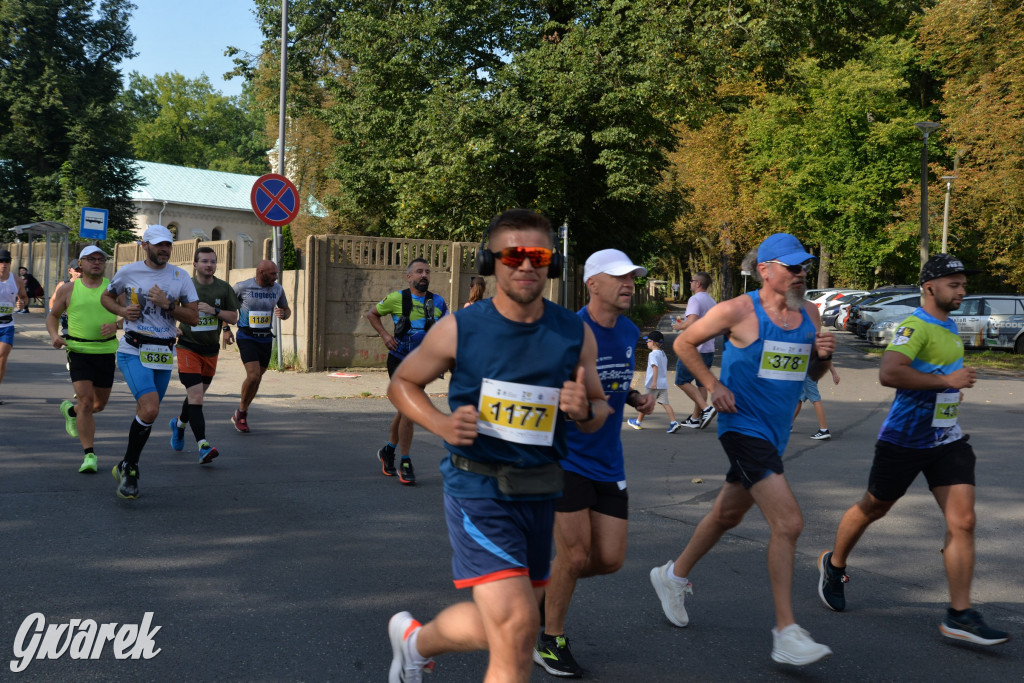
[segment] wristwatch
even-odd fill
[[[215,316],[219,316],[221,309],[220,307],[216,307],[215,306],[214,311]]]
[[[168,313],[172,313],[175,310],[176,306],[176,302],[174,301],[170,301],[169,304],[167,311]]]

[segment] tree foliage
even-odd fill
[[[919,41],[925,63],[945,78],[940,105],[945,125],[939,132],[949,148],[961,157],[954,189],[950,225],[952,251],[1024,290],[1024,9],[1019,2],[1008,0],[941,0],[924,18]]]
[[[125,132],[128,120],[115,104],[121,86],[118,64],[132,55],[133,37],[126,27],[133,5],[127,0],[104,0],[97,6],[91,0],[3,0],[0,4],[0,225],[7,227],[39,220],[59,220],[77,230],[82,205],[109,209],[111,238],[126,239],[133,224],[133,211],[129,198],[136,177]]]
[[[205,74],[193,80],[175,72],[148,77],[132,71],[128,87],[120,96],[121,107],[131,116],[131,139],[135,157],[140,160],[204,169],[256,175],[267,172],[266,150],[269,144],[263,133],[264,115],[257,106],[255,99],[246,91],[239,97],[228,97],[215,90]]]

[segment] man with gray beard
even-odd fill
[[[651,570],[650,577],[668,620],[680,628],[689,624],[684,602],[693,589],[687,578],[698,561],[756,504],[769,524],[768,569],[776,616],[771,657],[777,662],[804,666],[832,654],[830,648],[812,640],[809,634],[795,623],[791,597],[795,546],[803,525],[801,513],[783,472],[782,455],[789,439],[792,414],[797,404],[805,376],[819,378],[827,370],[835,345],[834,334],[821,332],[818,310],[805,300],[807,264],[813,258],[794,236],[779,232],[765,239],[744,263],[744,270],[756,271],[762,283],[761,289],[718,304],[678,336],[673,347],[683,364],[709,392],[709,400],[719,413],[718,434],[731,466],[711,511],[701,520],[679,558]],[[721,333],[727,336],[719,380],[707,369],[696,347]]]

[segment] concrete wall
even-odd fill
[[[396,239],[338,235],[311,235],[307,239],[304,251],[305,268],[283,272],[280,280],[293,313],[290,319],[281,323],[281,349],[286,364],[313,371],[349,367],[384,367],[388,351],[365,317],[366,313],[389,293],[406,288],[405,271],[412,258],[425,258],[431,265],[431,291],[443,296],[452,311],[459,310],[468,299],[470,280],[475,273],[475,243]],[[255,267],[229,268],[234,243],[230,240],[201,243],[214,249],[218,255],[217,276],[232,284],[255,276]],[[194,253],[200,240],[175,241],[170,261],[191,273]],[[142,259],[144,255],[140,245],[126,244],[117,246],[114,261],[107,267],[111,274],[119,267]],[[548,280],[544,297],[559,303],[563,300],[561,279]],[[494,296],[495,278],[487,277],[486,296]],[[579,288],[572,286],[569,293],[571,303],[579,294]],[[570,282],[575,282],[574,267],[571,263]],[[390,320],[384,320],[385,327],[390,328]]]

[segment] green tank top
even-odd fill
[[[67,346],[70,351],[85,354],[107,354],[116,352],[118,344],[116,336],[108,341],[102,341],[101,325],[116,322],[117,316],[104,308],[101,302],[102,293],[106,290],[110,280],[104,277],[101,286],[94,288],[87,288],[81,279],[75,280],[67,308],[68,320],[68,333]]]

